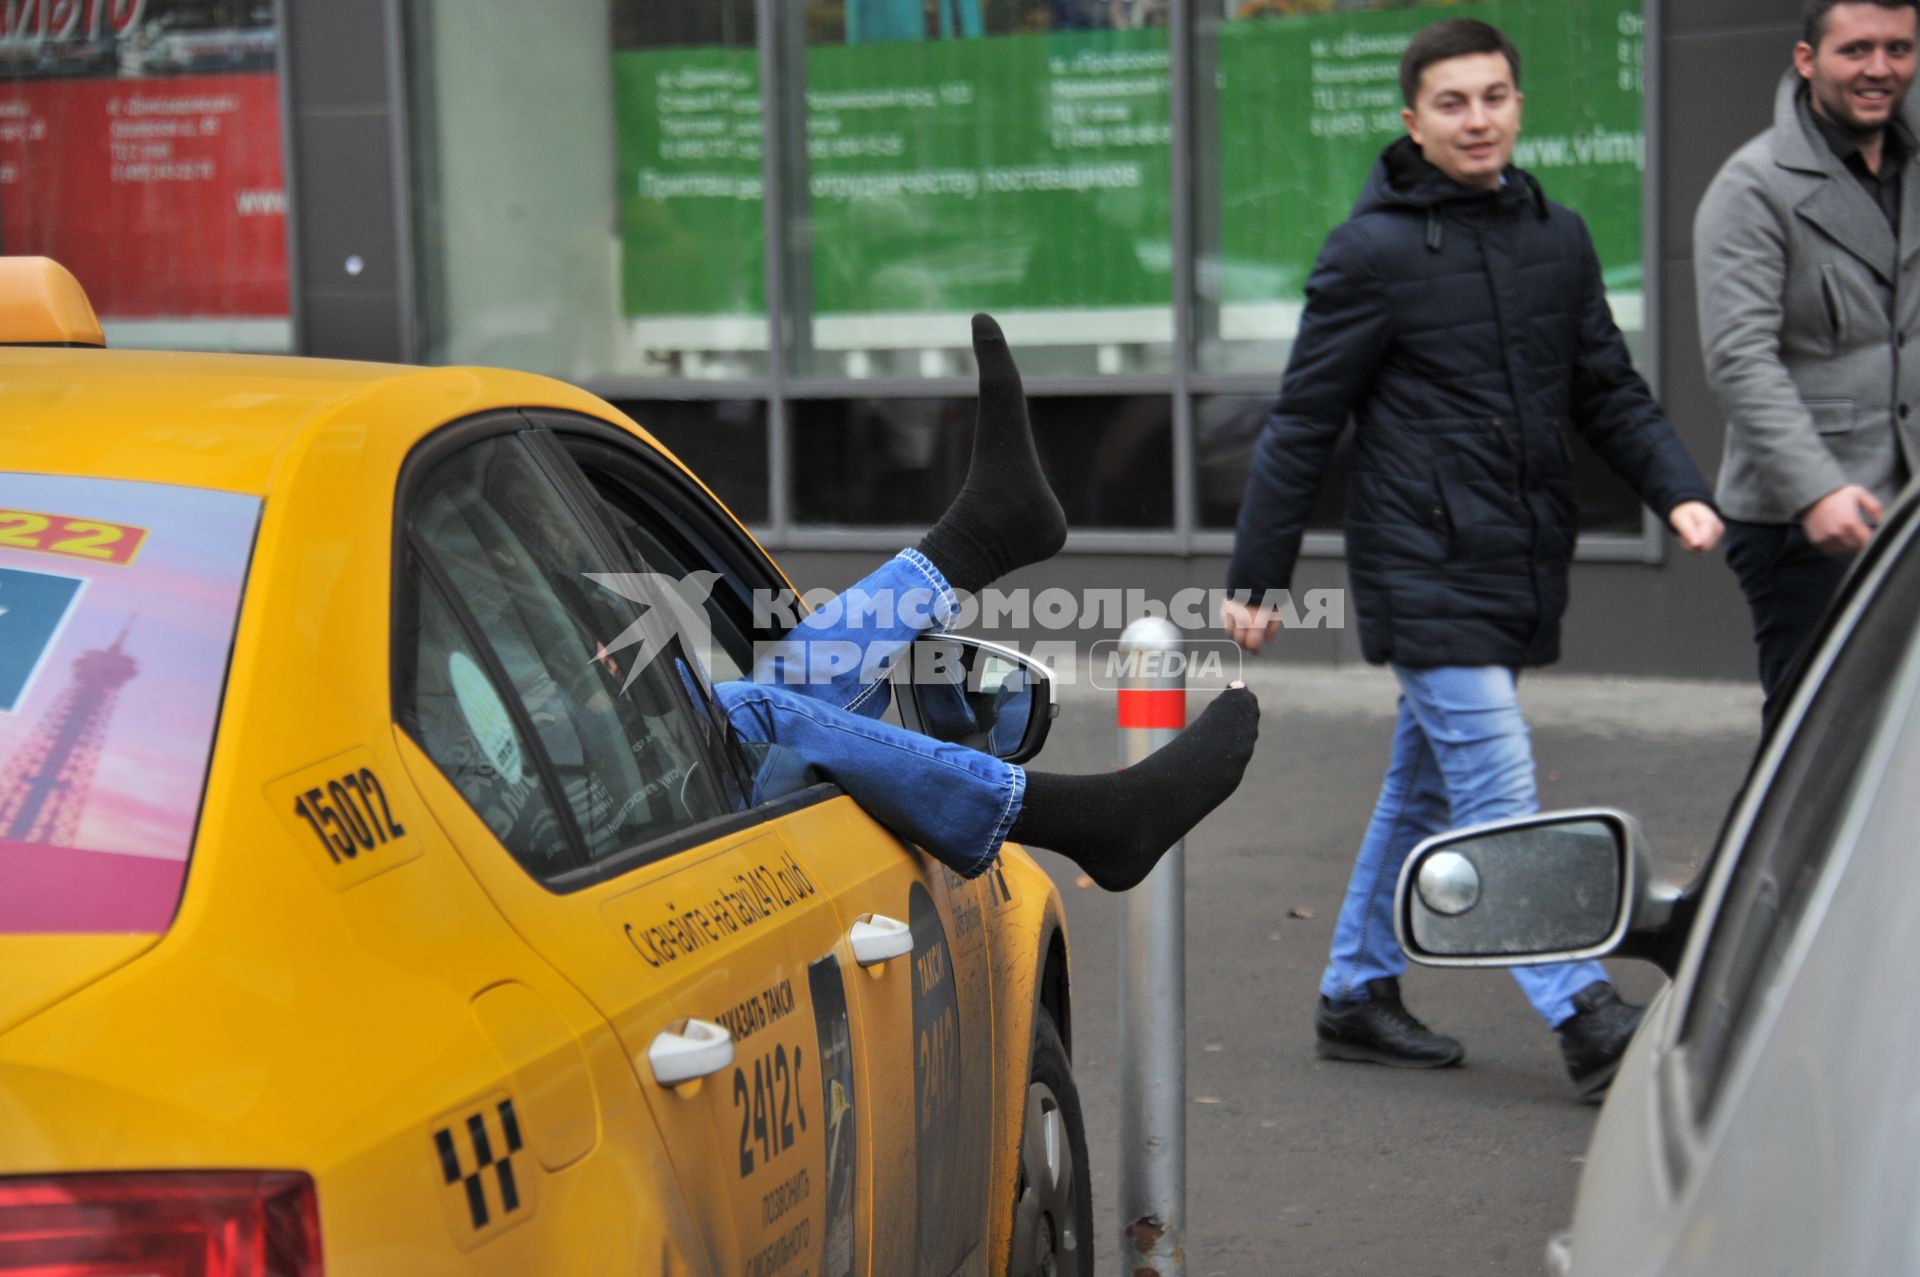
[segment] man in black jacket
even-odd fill
[[[1350,577],[1366,660],[1392,665],[1402,692],[1391,763],[1342,906],[1316,1016],[1318,1054],[1409,1067],[1444,1067],[1464,1058],[1460,1043],[1431,1031],[1403,1008],[1397,981],[1406,964],[1393,935],[1392,899],[1400,865],[1417,841],[1441,830],[1537,811],[1532,754],[1515,693],[1518,670],[1556,661],[1577,522],[1567,432],[1576,429],[1695,553],[1710,550],[1722,532],[1705,483],[1636,372],[1605,302],[1601,274],[1585,224],[1510,163],[1521,112],[1517,51],[1498,29],[1470,19],[1430,26],[1408,45],[1399,67],[1409,136],[1387,147],[1350,219],[1329,234],[1307,288],[1307,304],[1278,402],[1257,450],[1241,511],[1228,588],[1254,596],[1288,587],[1310,509],[1336,439],[1350,418],[1356,425],[1345,529]],[[1584,1100],[1603,1095],[1641,1013],[1618,998],[1597,962],[1513,970],[1534,1008],[1558,1031],[1566,1064]],[[1229,601],[1222,619],[1237,641],[1255,651],[1278,627],[1272,615]]]

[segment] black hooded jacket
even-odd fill
[[[1546,199],[1532,176],[1510,167],[1498,191],[1469,191],[1446,178],[1405,138],[1386,148],[1349,220],[1329,234],[1307,286],[1307,305],[1277,403],[1257,448],[1239,519],[1227,588],[1261,593],[1289,586],[1313,499],[1338,436],[1351,416],[1356,426],[1345,526],[1348,565],[1365,659],[1375,663],[1528,667],[1556,661],[1577,523],[1567,431],[1576,429],[1662,520],[1683,501],[1710,501],[1710,491],[1637,372],[1604,300],[1602,277],[1587,229],[1577,214]]]

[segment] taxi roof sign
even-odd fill
[[[48,257],[0,257],[0,345],[105,346],[104,334],[84,289],[68,270]]]

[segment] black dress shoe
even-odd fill
[[[1398,979],[1386,977],[1368,982],[1369,1001],[1335,1003],[1322,996],[1316,1014],[1316,1054],[1321,1058],[1372,1062],[1402,1068],[1442,1068],[1462,1062],[1465,1050],[1456,1039],[1435,1033],[1407,1011],[1401,1001]]]
[[[1556,1027],[1565,1064],[1583,1103],[1598,1104],[1604,1098],[1625,1052],[1644,1015],[1644,1008],[1621,1001],[1610,982],[1594,981],[1573,996],[1576,1013]]]

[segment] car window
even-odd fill
[[[631,491],[602,477],[594,486],[605,504],[607,516],[648,567],[677,581],[691,603],[699,605],[707,622],[697,640],[699,649],[696,654],[714,681],[744,678],[751,661],[751,639],[724,603],[724,590],[715,597],[720,583],[703,575],[713,572],[682,545],[670,545],[649,521],[642,522],[639,503]]]
[[[709,748],[716,722],[667,605],[631,588],[631,565],[611,565],[521,435],[498,435],[470,446],[437,466],[416,493],[409,513],[410,539],[440,589],[424,594],[408,692],[421,746],[475,803],[471,742],[503,778],[517,756],[525,784],[532,770],[559,795],[565,845],[588,864],[736,809],[736,799]],[[557,865],[537,828],[528,827],[513,848],[533,872],[550,875]],[[455,631],[431,628],[435,598],[461,620]],[[510,800],[489,791],[481,799],[500,807],[489,823],[503,819]],[[465,729],[435,732],[428,723],[452,714]]]
[[[704,609],[707,623],[701,655],[716,682],[743,677],[751,667],[754,641],[777,637],[773,632],[756,633],[752,599],[755,590],[777,592],[785,585],[752,544],[697,488],[661,464],[649,465],[630,451],[599,439],[575,435],[564,437],[565,448],[599,497],[606,518],[617,527],[649,569],[681,580],[684,592]]]
[[[1752,1027],[1829,858],[1839,844],[1862,781],[1861,764],[1889,719],[1889,691],[1916,642],[1916,621],[1920,619],[1920,556],[1910,544],[1881,584],[1823,679],[1767,786],[1766,795],[1747,836],[1708,941],[1705,962],[1681,1032],[1698,1119],[1710,1119],[1727,1073]]]
[[[549,879],[574,867],[573,849],[514,714],[487,671],[487,655],[460,624],[440,591],[416,569],[409,587],[418,599],[418,624],[404,725],[500,841],[536,876]]]

